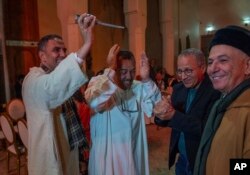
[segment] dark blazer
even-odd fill
[[[181,83],[176,84],[173,88],[173,92],[171,97],[172,105],[176,111],[172,119],[168,121],[166,120],[161,120],[155,116],[155,123],[160,126],[171,127],[172,129],[170,144],[169,151],[169,168],[175,163],[176,154],[178,153],[178,141],[180,136],[180,132],[184,132],[186,150],[188,159],[190,164],[190,168],[193,173],[194,164],[200,141],[203,130],[209,114],[211,108],[213,104],[220,96],[220,92],[214,90],[211,82],[207,74],[206,74],[204,79],[201,83],[198,89],[195,97],[190,106],[188,111],[185,113],[187,94],[188,96],[188,89]]]

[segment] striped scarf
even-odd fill
[[[83,129],[81,124],[79,116],[78,117],[76,106],[74,102],[72,97],[71,96],[62,106],[62,110],[64,118],[66,122],[66,125],[68,137],[70,148],[70,150],[72,150],[76,147],[85,149],[89,149],[88,141],[87,140]]]

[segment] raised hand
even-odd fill
[[[107,63],[109,67],[110,68],[114,70],[116,70],[117,66],[117,58],[116,60],[117,55],[120,50],[120,46],[117,44],[114,45],[110,48],[109,53],[107,57]]]
[[[84,60],[90,49],[93,41],[93,28],[95,25],[96,17],[92,15],[85,13],[79,16],[78,21],[77,21],[82,35],[84,39],[84,44],[77,52],[77,56],[83,60]]]
[[[150,78],[149,73],[150,75],[150,71],[149,62],[147,57],[144,51],[141,55],[140,66],[140,75],[143,82],[145,82],[149,80]]]
[[[85,43],[92,43],[93,37],[92,30],[95,25],[96,21],[96,17],[90,14],[85,13],[81,15],[80,15],[77,22],[78,22],[79,27],[82,35],[85,41]]]

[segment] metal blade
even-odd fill
[[[96,20],[96,24],[108,27],[121,29],[125,29],[125,27],[123,26],[113,24],[100,21],[101,20]],[[81,15],[77,14],[75,16],[75,23],[77,23],[77,21],[80,16]]]
[[[125,29],[125,27],[123,26],[112,24],[100,21],[101,20],[96,20],[96,24],[108,27],[121,29]]]

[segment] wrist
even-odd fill
[[[106,70],[105,68],[104,74],[107,75],[107,76],[113,83],[115,81],[115,77],[116,73],[115,70],[111,69],[112,68],[107,68]]]
[[[82,63],[85,59],[85,58],[89,52],[91,47],[91,43],[86,43],[76,52],[77,58],[82,60]]]
[[[116,66],[115,65],[111,65],[108,67],[114,71],[116,71]]]

